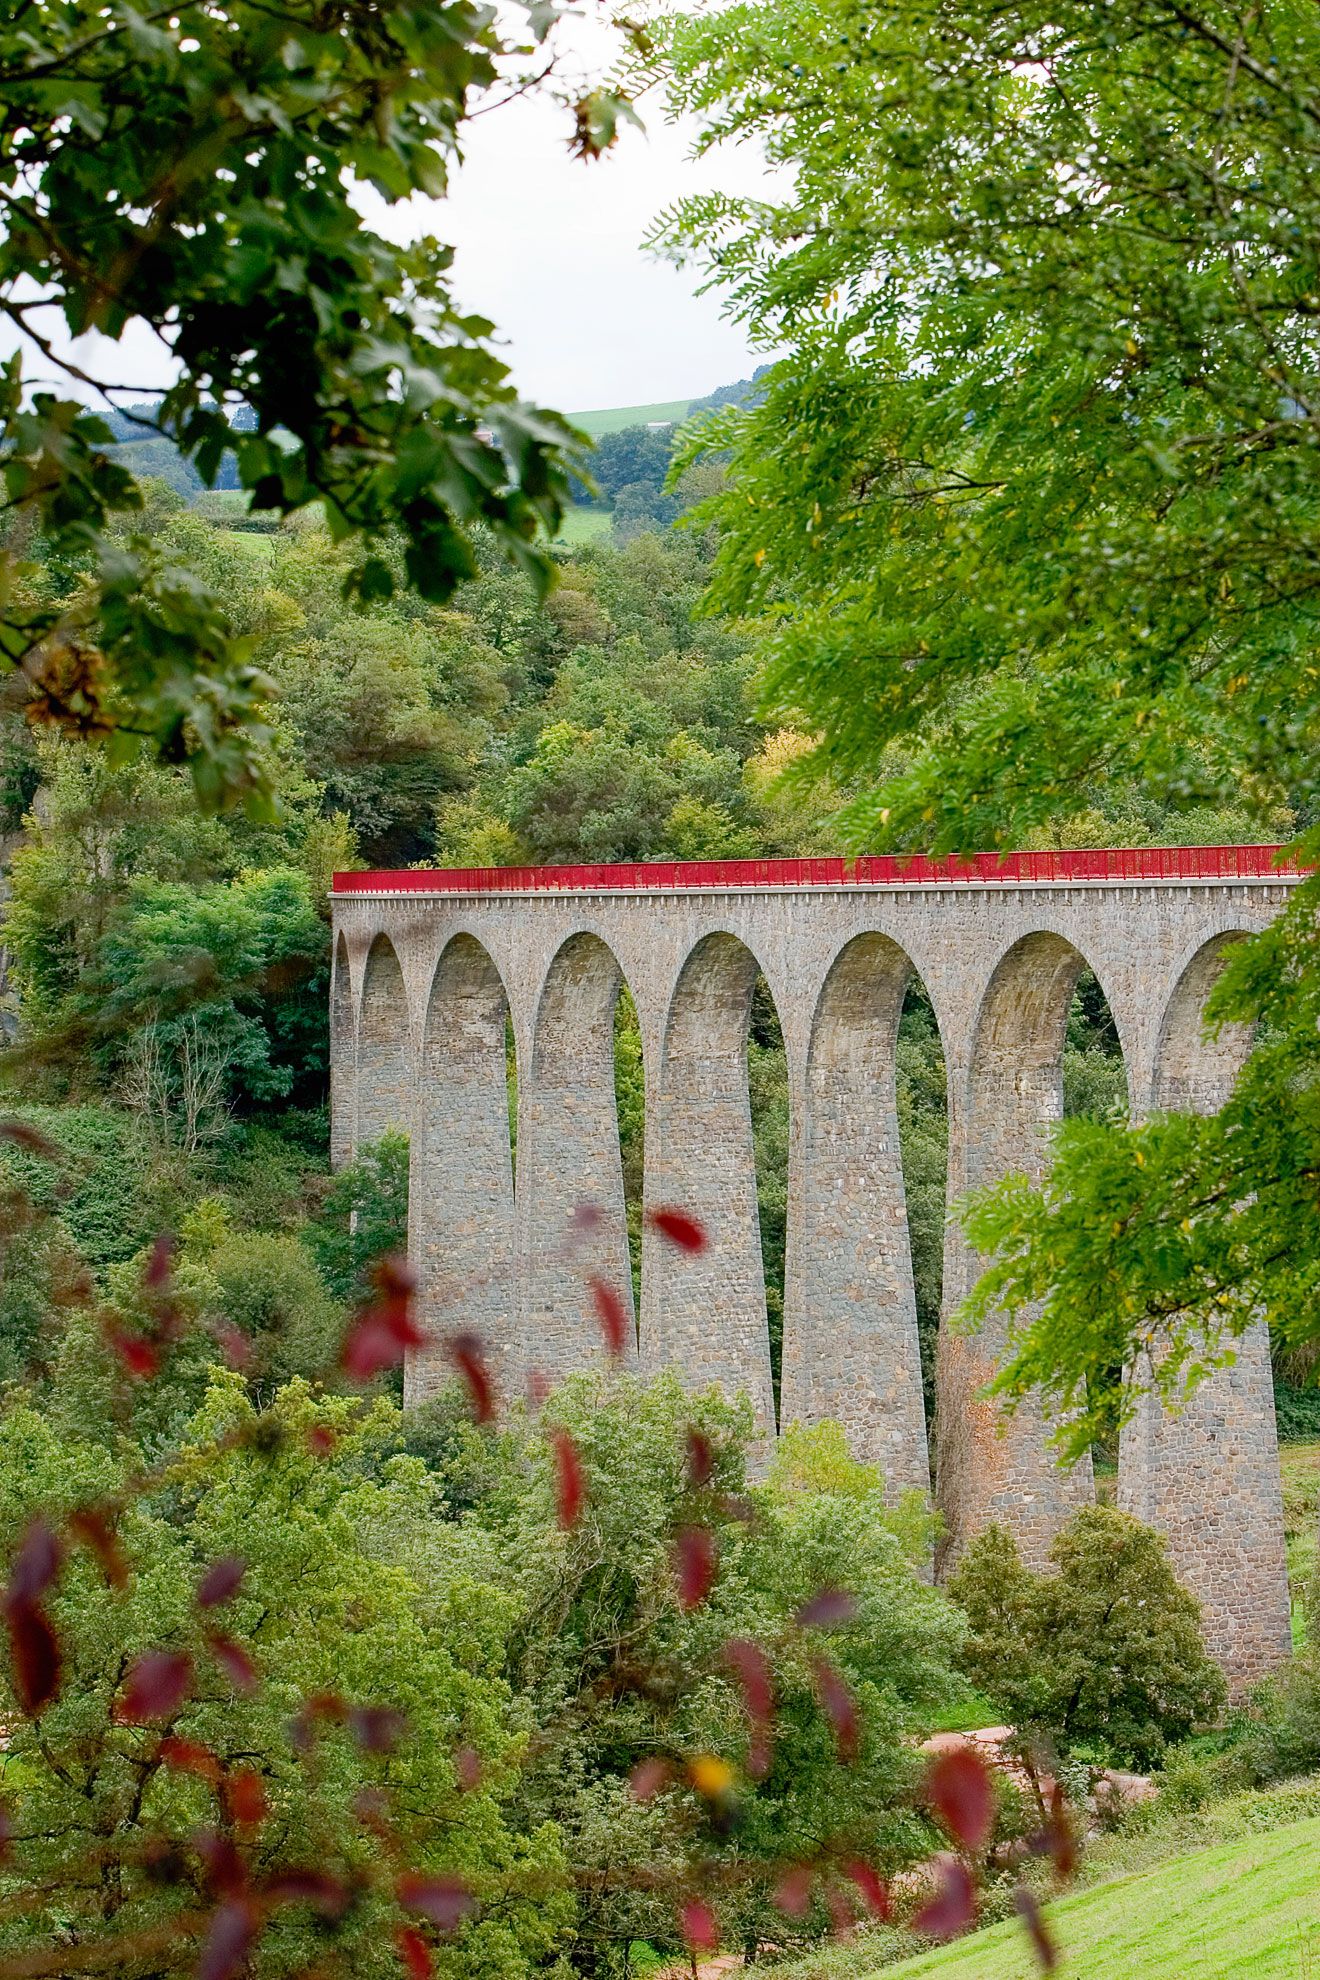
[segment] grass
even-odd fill
[[[575,506],[566,512],[555,542],[573,550],[607,535],[611,527],[612,517],[608,511]]]
[[[1068,1980],[1207,1980],[1270,1980],[1286,1974],[1300,1980],[1320,1980],[1320,1887],[1314,1872],[1320,1843],[1320,1777],[1307,1777],[1272,1789],[1241,1791],[1199,1811],[1163,1811],[1157,1803],[1135,1812],[1131,1828],[1088,1845],[1073,1892],[1046,1905]],[[883,1926],[774,1967],[775,1980],[995,1980],[1035,1980],[1036,1973],[1016,1919],[1008,1918],[939,1951],[922,1950],[904,1925]],[[1009,1906],[1007,1885],[996,1888],[994,1917],[1005,1918]]]
[[[932,1717],[927,1728],[928,1733],[969,1732],[1002,1724],[1002,1713],[980,1693],[970,1689],[966,1695]]]
[[[1311,1818],[1266,1835],[1222,1844],[1135,1877],[1122,1878],[1057,1901],[1051,1908],[1052,1927],[1061,1955],[1059,1974],[1107,1980],[1285,1980],[1320,1970],[1320,1890],[1316,1876],[1320,1818]],[[1039,1969],[1020,1927],[1009,1921],[953,1946],[887,1968],[891,1980],[1033,1980]]]
[[[633,426],[662,421],[681,422],[687,413],[691,398],[654,404],[571,413],[571,422],[595,438]]]

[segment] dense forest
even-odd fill
[[[318,1368],[371,1246],[399,1234],[406,1211],[406,1152],[390,1144],[332,1182],[327,1169],[327,884],[335,867],[492,864],[791,855],[835,849],[830,816],[849,793],[792,778],[810,739],[757,719],[749,636],[699,608],[714,545],[689,508],[701,487],[671,497],[675,520],[639,527],[631,480],[615,486],[608,534],[556,553],[559,580],[543,605],[490,550],[481,576],[439,607],[404,591],[365,612],[343,598],[346,561],[312,513],[254,530],[236,495],[204,495],[191,504],[165,482],[150,483],[148,522],[162,544],[185,555],[229,601],[235,624],[271,685],[264,747],[279,801],[266,812],[199,816],[184,772],[42,737],[11,709],[0,742],[9,898],[5,929],[13,1071],[20,1074],[25,1115],[62,1151],[54,1167],[12,1150],[5,1163],[44,1190],[68,1253],[47,1269],[124,1286],[159,1229],[178,1230],[201,1307],[241,1315],[262,1343],[257,1362],[275,1376]],[[945,1098],[941,1043],[921,984],[912,982],[899,1032],[898,1109],[929,1408],[945,1220]],[[748,1064],[774,1369],[778,1381],[785,1237],[789,1094],[777,1016],[763,980],[754,996]],[[1215,842],[1262,836],[1256,818],[1213,810],[1170,817],[1134,790],[1111,784],[1093,790],[1049,843]],[[1122,1104],[1123,1067],[1101,992],[1085,977],[1069,1023],[1064,1066],[1066,1111],[1099,1114]],[[640,1041],[626,994],[616,1024],[616,1081],[635,1266],[639,1256],[643,1122]],[[53,1349],[60,1331],[44,1291],[11,1267],[0,1291],[0,1366],[12,1376]],[[644,458],[666,473],[673,436],[637,428],[606,437],[600,499]],[[77,575],[47,564],[41,579],[54,596]]]

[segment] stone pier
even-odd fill
[[[950,1198],[1017,1168],[1040,1174],[1062,1105],[1062,1051],[1069,1005],[1081,970],[1094,971],[1118,1028],[1133,1109],[1218,1106],[1246,1049],[1241,1037],[1206,1038],[1200,1016],[1227,945],[1267,925],[1296,881],[1262,847],[1128,853],[1033,854],[960,862],[830,860],[337,876],[331,1000],[333,1155],[340,1163],[392,1125],[411,1133],[410,1239],[429,1344],[409,1358],[405,1394],[421,1399],[448,1378],[447,1337],[479,1331],[505,1395],[593,1364],[604,1352],[590,1287],[611,1286],[624,1302],[628,1360],[749,1396],[764,1451],[785,1423],[839,1419],[856,1456],[881,1465],[892,1493],[930,1481],[895,1091],[895,1043],[906,984],[918,978],[931,1001],[948,1069]],[[1277,1664],[1289,1648],[1281,1505],[1267,1346],[1262,1331],[1176,1415],[1146,1404],[1123,1442],[1119,1501],[1167,1535],[1177,1572],[1203,1603],[1209,1640],[1239,1686]],[[942,1328],[934,1446],[950,1557],[991,1519],[1007,1522],[1034,1563],[1092,1486],[1088,1465],[1059,1470],[1039,1407],[1003,1421],[983,1390],[1005,1347],[1001,1328],[968,1339]],[[784,1033],[791,1107],[781,1418],[775,1421],[745,1049],[756,977],[765,976]],[[639,1013],[646,1093],[645,1204],[681,1206],[701,1221],[711,1242],[692,1256],[647,1231],[635,1338],[613,1079],[613,1011],[625,983]],[[972,1285],[979,1262],[951,1226],[945,1256],[945,1311]],[[516,1166],[510,1143],[509,1044],[517,1067]]]

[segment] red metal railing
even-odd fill
[[[914,855],[886,855],[865,857],[629,863],[562,866],[340,872],[333,875],[334,894],[381,893],[463,894],[573,892],[667,892],[821,888],[932,883],[1009,884],[1080,881],[1162,881],[1255,878],[1297,874],[1296,863],[1282,858],[1279,846],[1251,846],[991,853],[935,859]]]

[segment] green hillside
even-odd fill
[[[1310,1818],[1265,1834],[1222,1844],[1167,1863],[1145,1874],[1120,1878],[1055,1902],[1050,1908],[1053,1933],[1062,1956],[1057,1972],[1066,1980],[1208,1980],[1295,1980],[1320,1965],[1320,1818]],[[1021,1928],[1012,1921],[974,1935],[950,1947],[882,1968],[885,1980],[1034,1980],[1039,1971]]]
[[[604,434],[620,431],[632,426],[661,421],[679,422],[685,417],[692,402],[691,397],[680,400],[652,404],[572,413],[570,417],[573,423],[598,440]]]

